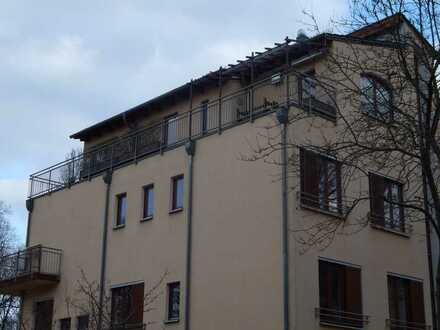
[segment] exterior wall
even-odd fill
[[[213,134],[197,141],[194,168],[193,250],[192,258],[191,329],[281,329],[282,323],[281,185],[279,180],[280,168],[262,161],[244,162],[241,157],[252,152],[249,143],[254,144],[258,133],[266,134],[264,127],[276,120],[272,114],[250,123],[246,123],[225,131],[221,135]],[[156,302],[156,309],[144,315],[144,321],[153,321],[152,329],[172,328],[183,329],[185,258],[187,226],[186,211],[169,215],[171,176],[185,174],[185,192],[188,191],[187,171],[188,159],[183,146],[114,171],[111,189],[108,237],[107,287],[144,280],[147,291],[167,271],[166,282],[181,281],[181,318],[180,323],[165,325],[165,282],[161,286],[163,293]],[[297,240],[299,230],[326,218],[322,214],[300,208],[296,194],[299,182],[298,175],[289,177],[289,186],[293,188],[289,196],[290,307],[291,329],[321,329],[313,311],[319,304],[318,259],[322,257],[361,266],[363,313],[371,316],[370,329],[383,329],[388,315],[388,292],[386,275],[390,272],[422,279],[424,284],[426,324],[431,324],[429,286],[424,224],[416,224],[414,234],[408,238],[381,231],[368,226],[356,233],[336,237],[333,243],[324,250],[314,249],[304,252]],[[32,320],[32,302],[48,297],[55,298],[54,321],[69,315],[65,300],[75,295],[75,284],[82,268],[91,280],[98,280],[100,260],[105,191],[101,176],[68,189],[36,199],[31,224],[30,243],[46,245],[64,250],[61,283],[53,290],[34,293],[25,297],[24,320]],[[334,134],[338,127],[333,123],[322,119],[310,118],[289,127],[289,139],[299,145],[322,141]],[[140,222],[142,205],[142,186],[154,183],[155,212],[153,221]],[[127,222],[124,228],[113,230],[116,195],[123,192],[127,193],[128,201]],[[365,217],[370,207],[363,203],[348,220]],[[367,189],[368,183],[365,178],[349,189]],[[188,108],[176,105],[165,113]],[[324,68],[318,65],[314,68],[319,72]],[[194,101],[194,105],[208,97]],[[276,137],[278,127],[272,131]],[[304,111],[292,108],[291,112]],[[70,311],[73,318],[76,311]]]

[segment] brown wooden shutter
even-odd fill
[[[379,225],[384,225],[384,195],[385,185],[384,178],[378,175],[370,173],[369,177],[370,189],[370,209],[372,217],[373,222]]]
[[[131,297],[132,301],[131,306],[132,306],[130,316],[130,323],[142,323],[143,321],[144,303],[144,285],[142,282],[141,284],[133,285],[131,289]]]
[[[388,276],[388,291],[389,309],[390,319],[394,319],[394,320],[398,319],[397,304],[397,295],[396,280],[393,276]]]
[[[345,310],[351,313],[362,314],[362,304],[361,283],[361,270],[357,268],[351,267],[345,267]]]
[[[318,193],[319,177],[320,173],[319,168],[320,160],[318,155],[314,153],[307,150],[301,149],[301,177],[302,181],[301,183],[302,193],[301,200],[303,204],[308,205],[314,207],[318,207]]]
[[[416,281],[410,281],[409,289],[410,301],[410,313],[412,322],[420,323],[424,324],[425,322],[424,300],[423,289],[423,283]]]

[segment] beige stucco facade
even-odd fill
[[[277,120],[272,112],[258,119],[197,140],[194,159],[193,184],[192,256],[190,328],[194,330],[282,329],[283,323],[282,210],[280,166],[262,160],[244,161],[245,156],[251,154],[258,135],[268,132],[265,128]],[[144,282],[147,289],[155,285],[163,274],[167,274],[154,309],[144,314],[144,322],[154,322],[149,329],[184,329],[184,308],[187,226],[188,182],[189,158],[184,145],[114,170],[110,187],[106,288],[127,283]],[[379,230],[368,226],[352,234],[338,235],[329,246],[322,250],[316,247],[305,251],[298,241],[298,230],[327,216],[302,208],[298,200],[299,175],[290,175],[288,184],[292,188],[288,195],[290,312],[291,329],[321,329],[314,309],[319,307],[319,286],[318,261],[321,257],[361,267],[363,313],[371,318],[367,329],[386,329],[385,320],[389,318],[388,303],[387,274],[393,273],[423,280],[426,323],[431,325],[428,266],[424,223],[414,224],[414,232],[408,237]],[[32,324],[34,302],[48,298],[54,299],[54,330],[58,325],[56,321],[65,317],[75,318],[78,313],[65,302],[77,296],[76,286],[82,271],[90,281],[99,281],[106,184],[101,175],[71,187],[35,199],[29,229],[29,246],[40,244],[63,250],[60,282],[51,289],[24,294],[23,321]],[[339,125],[319,118],[310,118],[312,125],[302,122],[288,126],[289,139],[299,145],[311,140],[318,142],[324,134],[334,134]],[[181,318],[179,323],[166,324],[166,282],[181,282]],[[171,178],[182,173],[185,179],[184,211],[170,214]],[[142,187],[154,183],[154,219],[142,222]],[[126,227],[114,229],[116,195],[126,192],[128,203]],[[356,209],[351,218],[362,217],[369,212],[369,204],[365,203]],[[186,102],[162,111],[159,116],[190,108]],[[218,91],[214,90],[198,96],[194,103],[217,97]],[[367,189],[369,183],[365,178],[349,189]],[[88,148],[112,137],[106,136],[91,142]],[[280,127],[275,127],[270,132],[276,137]],[[305,111],[291,106],[290,113]],[[273,153],[273,159],[279,159],[279,153]],[[319,72],[320,63],[313,67]],[[124,130],[114,134],[124,134]]]

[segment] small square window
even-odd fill
[[[145,186],[143,189],[143,219],[150,219],[153,217],[154,213],[154,187],[151,183],[151,185]]]
[[[184,182],[184,178],[183,174],[178,176],[172,178],[172,194],[171,199],[172,197],[171,206],[171,211],[178,211],[183,209],[183,202]]]
[[[124,226],[126,223],[127,203],[127,195],[128,194],[125,193],[117,195],[117,209],[116,224],[115,222],[116,227]]]
[[[168,299],[167,306],[167,321],[178,321],[180,317],[180,282],[172,282],[174,283],[169,283],[167,286]]]

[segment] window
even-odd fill
[[[125,226],[126,221],[127,205],[127,197],[126,193],[121,194],[117,195],[117,208],[116,227]]]
[[[154,186],[151,184],[152,185],[145,186],[143,189],[143,219],[150,219],[153,217],[154,213],[154,195],[153,190]]]
[[[168,321],[178,321],[180,316],[180,282],[176,282],[172,283],[169,283],[167,286],[168,297],[167,310],[167,317]]]
[[[144,283],[119,287],[112,289],[111,306],[111,322],[113,326],[121,325],[140,324],[143,322],[144,301]]]
[[[34,322],[34,328],[32,329],[39,330],[43,330],[52,329],[53,308],[54,302],[53,304],[53,300],[48,300],[46,301],[36,302],[34,309],[35,313]]]
[[[204,101],[203,100],[201,107],[201,130],[202,134],[206,133],[208,130],[208,100]]]
[[[178,138],[178,119],[177,114],[174,114],[167,117],[166,118],[165,130],[163,131],[165,136],[164,135],[164,140],[166,144],[167,145],[171,145],[177,142]]]
[[[301,195],[301,205],[334,213],[341,214],[342,210],[341,183],[341,164],[336,160],[305,149],[300,149]]]
[[[365,113],[377,119],[388,121],[392,119],[392,99],[391,90],[387,87],[385,83],[379,79],[370,75],[362,75],[361,78],[361,110]]]
[[[370,187],[370,215],[372,224],[384,228],[405,232],[405,224],[402,204],[403,200],[402,184],[400,183],[376,174],[370,173],[369,177]]]
[[[319,281],[320,303],[320,322],[324,324],[333,325],[339,325],[359,328],[363,327],[362,305],[361,292],[361,272],[359,268],[336,263],[323,260],[319,260]]]
[[[183,197],[184,183],[184,179],[183,175],[178,175],[180,176],[173,177],[172,180],[172,196],[171,211],[175,211],[182,210],[183,208]]]
[[[82,315],[77,317],[77,330],[88,330],[89,324],[89,315]]]
[[[65,319],[60,319],[60,330],[70,330],[71,328],[71,318],[63,318]]]
[[[405,328],[406,329],[425,329],[425,316],[423,290],[423,283],[419,281],[403,278],[398,276],[388,275],[388,286],[390,321],[390,328],[396,330]]]
[[[314,70],[307,73],[306,74],[306,78],[305,76],[302,80],[302,98],[303,102],[307,105],[307,103],[316,97],[316,85],[315,72]]]

